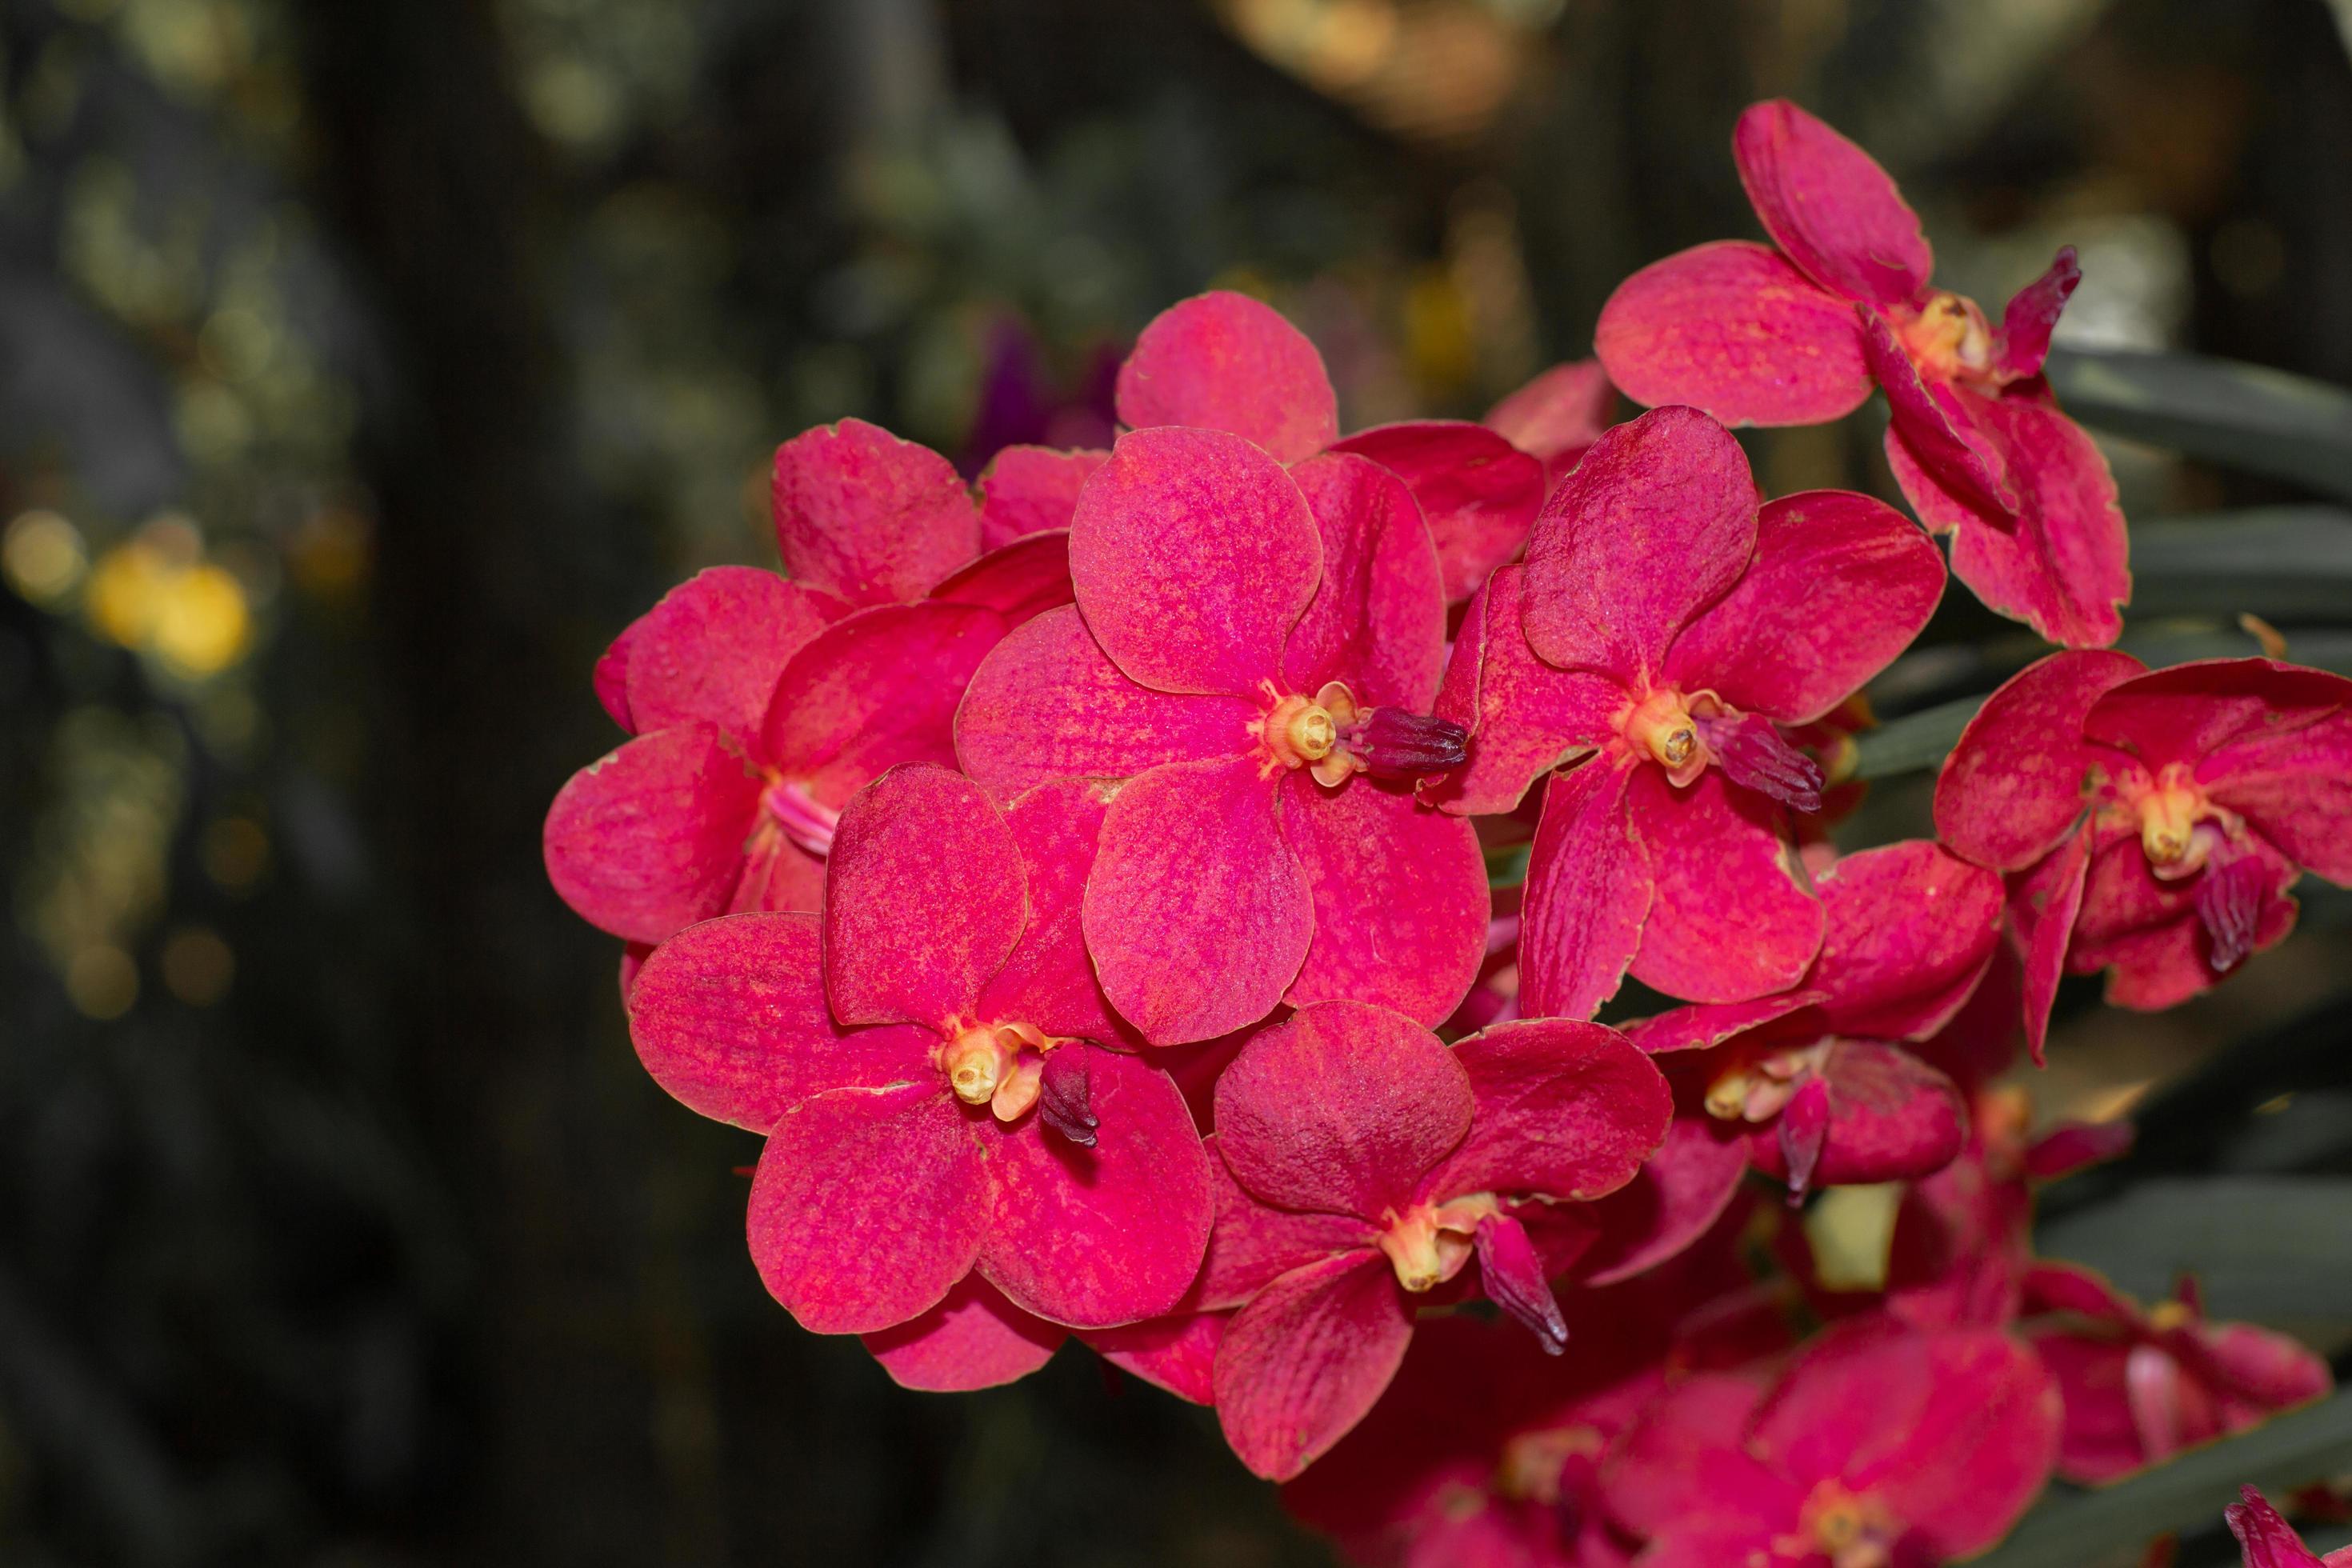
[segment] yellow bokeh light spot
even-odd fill
[[[87,575],[89,564],[81,535],[73,523],[55,511],[38,510],[24,512],[10,521],[0,540],[0,566],[12,588],[27,601],[46,607],[57,607],[67,601]]]
[[[155,547],[136,539],[100,555],[89,580],[85,606],[92,625],[100,635],[124,647],[142,648],[148,641],[160,613],[160,602],[173,569]]]
[[[207,926],[190,926],[173,932],[163,947],[160,965],[165,986],[176,998],[194,1006],[209,1006],[224,999],[235,976],[235,954],[226,940]]]
[[[251,619],[243,586],[232,574],[215,565],[203,564],[176,574],[163,597],[152,634],[152,650],[169,669],[185,677],[200,679],[219,673],[240,658],[250,642]]]
[[[83,947],[69,960],[65,975],[68,994],[77,1010],[95,1021],[110,1021],[126,1015],[137,999],[140,980],[135,963],[120,947],[101,942]]]

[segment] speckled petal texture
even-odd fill
[[[1150,322],[1118,373],[1116,393],[1119,421],[1136,430],[1157,426],[1192,426],[1239,435],[1286,464],[1328,447],[1339,434],[1336,398],[1318,353],[1308,340],[1272,308],[1244,295],[1217,290],[1179,303]]]
[[[1208,1240],[1213,1210],[1208,1160],[1174,1081],[1136,1058],[1075,1042],[1055,1049],[1086,1053],[1094,1110],[1100,1120],[1097,1146],[1082,1149],[1045,1128],[1034,1113],[985,1140],[992,1217],[979,1251],[979,1269],[1017,1305],[1050,1321],[1082,1328],[1107,1327],[1160,1315],[1174,1308],[1193,1279]]]
[[[1012,1383],[1043,1367],[1066,1336],[1065,1331],[1019,1310],[977,1275],[968,1275],[935,1309],[902,1325],[864,1336],[866,1348],[900,1386],[924,1392],[967,1392]]]
[[[1257,1021],[1272,1010],[1297,974],[1312,942],[1316,912],[1306,878],[1277,822],[1275,802],[1280,781],[1263,775],[1255,758],[1244,756],[1157,768],[1126,784],[1113,799],[1101,831],[1096,866],[1084,900],[1084,929],[1102,984],[1115,1009],[1157,1045],[1205,1040]]]
[[[1792,426],[1819,424],[1843,417],[1866,401],[1874,384],[1852,304],[1818,286],[1789,259],[1764,245],[1719,240],[1653,262],[1621,283],[1602,308],[1595,335],[1595,349],[1611,380],[1639,404],[1691,404],[1729,425]]]
[[[1745,456],[1727,430],[1692,408],[1660,408],[1606,433],[1544,507],[1530,536],[1523,590],[1523,624],[1535,652],[1557,668],[1591,669],[1637,686],[1664,667],[1669,646],[1697,612],[1729,589],[1746,569],[1755,548],[1759,500]]]
[[[1933,270],[1933,255],[1916,217],[1886,174],[1868,153],[1818,119],[1783,99],[1757,103],[1742,112],[1731,143],[1740,178],[1765,228],[1789,257],[1820,284],[1847,299],[1892,305],[1910,301],[1925,289]]]
[[[1380,1003],[1433,1026],[1445,1018],[1465,995],[1486,954],[1490,898],[1475,831],[1468,822],[1418,804],[1408,790],[1360,776],[1333,789],[1299,770],[1283,781],[1282,830],[1301,868],[1314,908],[1314,940],[1286,998],[1295,1005],[1343,998]]]
[[[1475,1102],[1470,1076],[1436,1037],[1401,1015],[1369,1005],[1335,1001],[1303,1008],[1288,1022],[1259,1032],[1228,1067],[1217,1088],[1216,1116],[1220,1150],[1237,1181],[1258,1199],[1287,1208],[1353,1215],[1372,1220],[1411,1198],[1423,1175],[1462,1141],[1471,1123]]]
[[[1412,1313],[1388,1264],[1376,1250],[1346,1254],[1288,1273],[1256,1296],[1230,1323],[1216,1357],[1215,1389],[1219,1420],[1235,1454],[1253,1472],[1270,1479],[1289,1479],[1328,1449],[1368,1412],[1392,1378],[1412,1335]]]
[[[1494,569],[1517,557],[1548,490],[1546,465],[1492,427],[1461,421],[1428,420],[1381,426],[1344,438],[1336,449],[1363,456],[1394,473],[1409,487],[1427,520],[1441,566],[1445,595],[1453,603],[1466,598]],[[1580,444],[1586,446],[1599,435],[1596,428]]]
[[[796,580],[855,606],[911,601],[980,552],[980,512],[953,467],[937,454],[861,420],[846,419],[803,433],[778,449],[773,469],[772,501],[780,546],[787,572]]]
[[[945,768],[912,763],[888,772],[854,799],[842,814],[830,860],[824,919],[827,993],[835,1016],[845,1024],[908,1021],[943,1029],[971,1013],[982,992],[1012,953],[1026,922],[1025,875],[1017,846],[1001,814],[976,784]]]

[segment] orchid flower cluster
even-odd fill
[[[1559,366],[1476,422],[1414,421],[1344,435],[1318,351],[1266,305],[1212,292],[1153,321],[1119,372],[1110,451],[1007,450],[969,488],[942,457],[854,419],[799,436],[776,454],[772,503],[785,575],[722,567],[688,581],[623,633],[595,669],[595,690],[630,740],[565,784],[546,825],[550,876],[574,910],[624,942],[632,1039],[651,1076],[690,1109],[765,1137],[747,1202],[750,1253],[771,1293],[808,1331],[854,1335],[908,1387],[974,1390],[1034,1373],[1067,1340],[1215,1415],[1235,1455],[1360,1557],[1414,1563],[1917,1568],[1988,1547],[2053,1475],[2105,1480],[2321,1393],[2326,1364],[2276,1334],[2205,1321],[2193,1293],[2149,1308],[2031,1247],[2032,1186],[2122,1147],[2116,1127],[2063,1127],[2030,1141],[2021,1093],[1997,1081],[2021,1035],[2037,1057],[2059,976],[2105,970],[2114,1004],[2162,1008],[2218,982],[2293,925],[2299,872],[2352,879],[2352,681],[2259,658],[2150,670],[2111,650],[2129,583],[2114,483],[2038,373],[2076,270],[2069,252],[1991,322],[1973,302],[1937,289],[1918,222],[1869,156],[1799,109],[1767,102],[1741,118],[1733,152],[1772,246],[1727,240],[1658,262],[1620,287],[1599,323],[1599,363]],[[1947,585],[1937,534],[1982,601],[2064,645],[1990,698],[1939,778],[1934,837],[1835,854],[1862,689],[1922,631]],[[1850,413],[1875,386],[1889,398],[1888,458],[1915,514],[1843,490],[1763,498],[1729,424],[1813,424]],[[1823,1188],[1906,1183],[1878,1287],[1833,1285],[1787,1210]],[[1487,853],[1529,840],[1524,890],[1490,889]],[[1615,1028],[1592,1020],[1630,975],[1652,1000]],[[1652,409],[1612,425],[1612,383]]]

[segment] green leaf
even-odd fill
[[[2313,506],[2252,510],[2192,517],[2156,519],[2132,525],[2130,548],[2135,588],[2129,610],[2134,616],[2202,613],[2230,616],[2245,611],[2274,620],[2314,618],[2352,623],[2352,513],[2338,508]]]
[[[1867,781],[1939,766],[1986,698],[1974,694],[1902,716],[1856,737],[1857,754],[1855,776]]]
[[[2113,351],[2053,350],[2045,372],[2066,411],[2085,424],[2213,462],[2282,478],[2331,495],[2352,500],[2352,394],[2328,384],[2242,363],[2183,354]]]
[[[1974,1562],[1974,1568],[2079,1568],[2115,1555],[2163,1532],[2212,1525],[2247,1483],[2275,1496],[2352,1465],[2352,1391],[2346,1391],[2228,1439],[2190,1451],[2162,1466],[2096,1491],[2054,1494],[2031,1511],[2004,1544]]]
[[[2096,1268],[2121,1288],[2148,1301],[2168,1295],[2179,1274],[2195,1274],[2205,1289],[2208,1309],[2216,1319],[2342,1320],[2352,1308],[2322,1237],[2343,1235],[2352,1224],[2352,1178],[2275,1176],[2139,1179],[2105,1201],[2071,1209],[2037,1227],[2037,1254]]]

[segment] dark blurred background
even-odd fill
[[[782,437],[856,413],[976,465],[1005,441],[1102,442],[1109,366],[1157,308],[1213,283],[1265,293],[1319,342],[1351,427],[1413,413],[1474,413],[1549,362],[1586,353],[1598,305],[1627,270],[1690,242],[1754,232],[1727,150],[1732,118],[1753,97],[1789,93],[1877,151],[1924,212],[1947,281],[1997,304],[2072,241],[2086,270],[2063,342],[2193,349],[2352,382],[2352,5],[2303,0],[0,0],[0,878],[14,913],[0,955],[0,1563],[1278,1563],[1321,1560],[1194,1412],[1069,1350],[1030,1383],[965,1399],[899,1392],[853,1342],[803,1335],[763,1295],[740,1221],[754,1142],[669,1103],[627,1048],[610,942],[562,908],[540,869],[540,819],[563,777],[616,740],[587,681],[602,645],[676,579],[713,562],[774,563],[763,465]],[[2100,1015],[2073,994],[2043,1109],[2112,1112],[2247,1028],[2344,1005],[2344,922],[2312,927],[2205,1003],[2154,1022]],[[1755,441],[1766,487],[1887,486],[1868,418]],[[2133,516],[2275,499],[2259,481],[2115,447]],[[1956,647],[2016,637],[1958,605],[1881,700],[1945,696]],[[1916,791],[1882,791],[1888,833],[1922,831]]]

